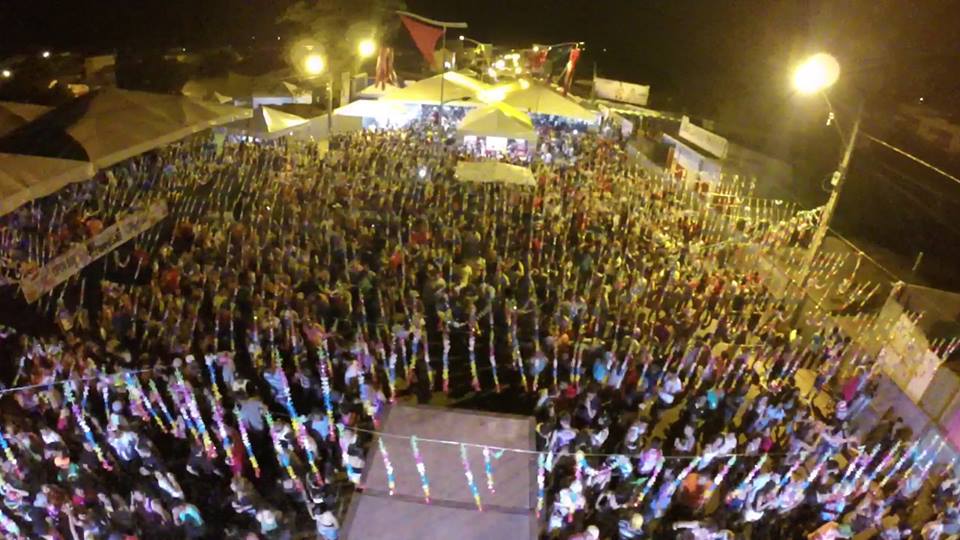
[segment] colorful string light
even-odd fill
[[[449,352],[451,347],[448,324],[444,324],[442,334],[442,388],[444,393],[449,393]]]
[[[336,432],[333,409],[327,359],[329,358],[329,353],[327,348],[326,337],[321,337],[321,346],[318,350],[319,357],[318,364],[321,380],[321,386],[326,414],[328,420],[329,440],[334,440],[336,436]]]
[[[395,473],[391,462],[384,442],[382,437],[378,437],[378,443],[385,469],[387,481],[388,491],[392,497],[395,493],[396,488]]]
[[[4,435],[2,427],[0,427],[0,445],[8,462],[10,462],[16,472],[17,476],[22,479],[23,477],[23,472],[15,455],[9,445]]]
[[[251,444],[250,442],[248,433],[240,412],[239,406],[235,405],[233,411],[235,418],[236,418],[241,438],[256,478],[260,478],[260,468]]]
[[[468,355],[471,373],[471,384],[473,389],[478,392],[481,390],[478,375],[475,352],[475,342],[476,338],[473,321],[468,326]]]
[[[479,490],[476,485],[469,461],[466,444],[460,443],[460,454],[462,463],[464,467],[464,472],[468,487],[473,497],[478,510],[483,511]]]
[[[157,403],[162,412],[167,423],[170,427],[170,431],[178,438],[184,438],[185,434],[178,427],[169,411],[166,404],[156,386],[154,379],[150,378],[148,382],[151,392],[150,398]]]
[[[96,440],[89,426],[86,421],[82,410],[76,401],[74,393],[76,389],[74,386],[75,382],[71,381],[64,385],[64,391],[65,397],[83,433],[86,440],[90,445],[94,451],[101,465],[104,469],[109,471],[114,470],[112,466],[107,460],[102,449]]]
[[[302,489],[302,485],[299,480],[291,464],[289,456],[282,446],[272,415],[268,410],[264,410],[263,415],[266,421],[269,432],[278,462],[285,471],[290,479],[296,483],[298,488]]]
[[[488,491],[491,493],[495,493],[494,475],[492,463],[492,458],[490,449],[487,447],[483,447],[482,452],[484,459],[484,465]]]
[[[278,355],[276,362],[277,370],[281,384],[281,389],[287,411],[291,419],[291,423],[299,446],[306,453],[308,464],[318,483],[322,484],[323,480],[316,463],[316,457],[312,446],[308,441],[308,435],[302,422],[302,418],[296,411],[292,398],[289,382],[283,369],[282,360]]]
[[[126,386],[131,397],[135,402],[140,403],[147,412],[152,420],[158,425],[162,432],[169,433],[168,429],[148,398],[144,394],[143,390],[139,382],[132,373],[127,372],[124,377]]]
[[[708,502],[717,488],[722,484],[732,466],[735,464],[738,459],[736,455],[732,455],[717,474],[715,476],[703,495],[702,500],[705,505]]]
[[[192,415],[192,419],[198,431],[204,447],[208,456],[211,460],[215,460],[218,455],[199,409],[196,398],[191,386],[185,382],[179,369],[175,369],[174,372],[180,390],[183,394],[183,400],[187,406],[189,415]]]
[[[224,408],[222,402],[222,397],[217,380],[217,374],[214,365],[214,356],[208,355],[206,358],[206,363],[210,376],[212,384],[212,395],[210,399],[214,419],[224,450],[226,464],[232,468],[234,465],[232,446],[232,442],[224,421]]]
[[[422,456],[420,452],[416,436],[412,436],[410,439],[411,448],[416,465],[421,481],[421,485],[424,495],[426,503],[430,504],[430,486]]]
[[[537,462],[538,469],[537,474],[537,483],[538,489],[537,493],[536,514],[538,520],[541,516],[545,505],[545,483],[546,469],[545,464],[546,458],[544,453],[538,453]]]

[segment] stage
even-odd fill
[[[394,473],[396,486],[394,496],[389,495],[385,465],[376,439],[370,445],[362,481],[363,491],[354,494],[341,531],[345,540],[389,539],[394,540],[532,540],[538,535],[534,512],[536,497],[536,455],[506,452],[498,459],[492,459],[495,493],[488,490],[482,448],[467,446],[469,462],[482,501],[483,511],[478,511],[466,479],[459,445],[434,443],[420,440],[418,444],[429,482],[431,497],[429,505],[425,502],[420,479],[408,436],[485,445],[494,450],[499,447],[535,450],[534,419],[527,417],[422,406],[397,405],[388,409],[382,419],[380,429]]]

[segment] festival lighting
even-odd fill
[[[506,68],[506,63],[503,59],[499,59],[494,63],[494,67],[498,70],[502,70]]]
[[[529,88],[530,87],[530,83],[526,80],[525,79],[521,79],[520,78],[519,83],[520,88],[525,90]]]
[[[41,56],[45,59],[50,58],[51,54],[51,52],[49,51],[43,51],[41,54]]]
[[[304,71],[310,75],[319,75],[325,70],[325,62],[323,58],[320,54],[313,53],[305,56],[303,63]]]
[[[487,75],[496,80],[497,74],[496,70],[492,67],[487,68]]]
[[[8,69],[4,69],[0,72],[0,76],[1,74],[3,78],[8,78],[12,77],[12,73],[13,72]]]
[[[793,76],[794,87],[803,94],[813,94],[821,91],[833,85],[838,80],[840,69],[839,64],[835,58],[825,53],[819,53],[810,57],[797,67]]]
[[[358,53],[361,58],[368,58],[375,54],[377,46],[375,41],[371,38],[367,38],[360,41],[358,45]]]

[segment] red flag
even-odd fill
[[[579,47],[575,47],[570,50],[569,58],[565,68],[564,75],[563,95],[566,96],[570,88],[573,81],[573,76],[581,51]]]
[[[415,20],[405,15],[400,15],[401,20],[410,33],[417,47],[427,61],[431,68],[435,67],[434,49],[438,40],[444,33],[444,28],[440,28],[425,24]]]
[[[376,79],[375,83],[377,88],[385,89],[387,84],[396,84],[396,74],[394,70],[394,50],[390,47],[381,47],[378,57],[376,68]]]

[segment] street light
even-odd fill
[[[368,38],[360,41],[358,45],[358,53],[361,58],[368,58],[372,56],[376,51],[376,43],[372,38]]]
[[[321,74],[325,68],[325,62],[322,55],[315,53],[311,53],[304,58],[303,65],[304,70],[308,75],[315,76]]]
[[[12,77],[12,73],[13,72],[8,69],[4,69],[0,72],[0,76],[1,74],[3,78],[8,78]]]
[[[41,56],[45,59],[50,58],[51,54],[51,52],[49,51],[43,51],[41,54]]]
[[[864,103],[862,98],[859,103],[851,134],[846,143],[845,150],[837,169],[831,179],[832,188],[830,196],[822,211],[817,229],[814,233],[802,262],[799,283],[802,292],[812,272],[812,265],[829,228],[829,224],[836,207],[859,131]],[[836,116],[830,101],[823,92],[834,84],[839,77],[840,67],[836,59],[825,53],[819,53],[810,57],[797,67],[793,75],[793,83],[796,90],[803,94],[822,94],[830,108],[831,118]]]
[[[840,69],[839,64],[833,56],[825,53],[818,53],[810,57],[797,67],[794,72],[793,81],[794,86],[800,93],[809,95],[822,92],[834,84],[839,77]]]

